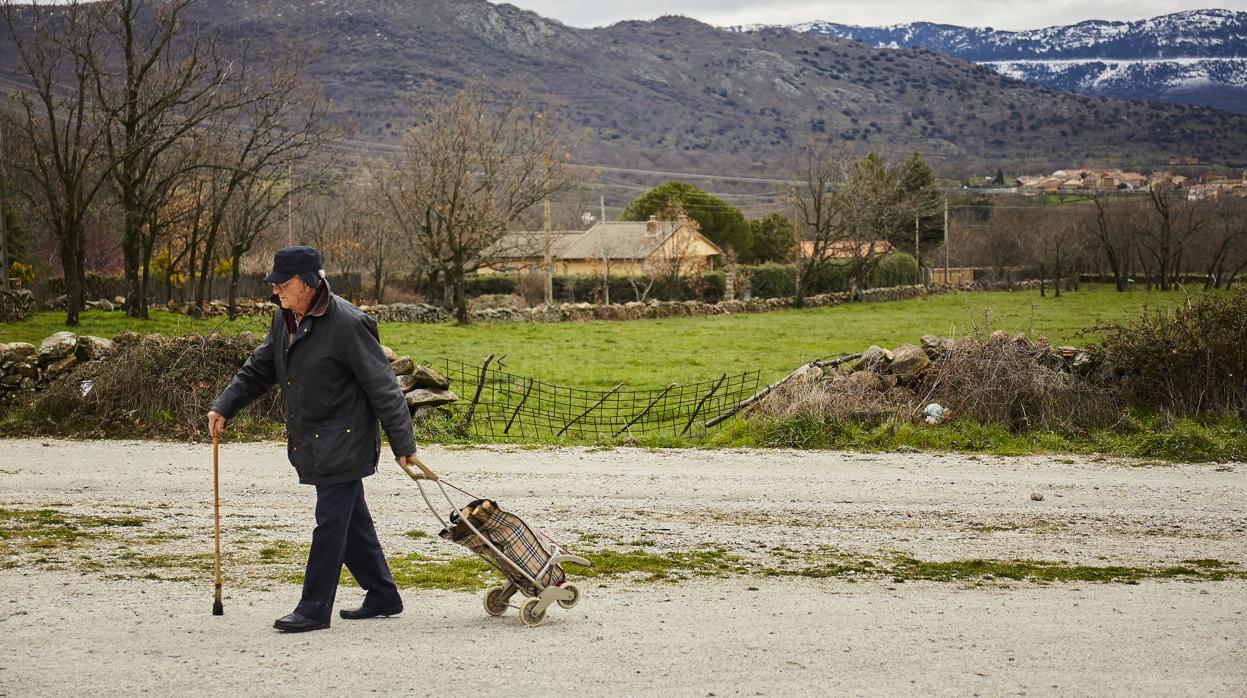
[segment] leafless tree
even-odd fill
[[[156,232],[145,228],[158,217],[157,211],[195,162],[186,160],[187,150],[179,148],[215,114],[235,108],[226,97],[241,96],[241,91],[223,89],[226,83],[237,78],[233,63],[218,56],[214,42],[189,29],[180,17],[192,0],[111,0],[102,4],[102,39],[90,55],[96,107],[107,121],[105,141],[114,185],[122,213],[122,244],[127,292],[125,310],[135,317],[147,317],[147,267]]]
[[[1228,287],[1235,277],[1247,267],[1247,199],[1222,197],[1199,202],[1200,206],[1208,212],[1204,216],[1206,220],[1194,241],[1205,271],[1205,289]]]
[[[284,50],[253,72],[244,67],[242,76],[233,85],[248,96],[232,98],[239,108],[217,113],[204,129],[218,140],[210,150],[214,155],[196,163],[196,169],[207,172],[208,215],[203,225],[202,249],[198,256],[198,279],[194,302],[201,306],[206,300],[212,270],[219,256],[216,249],[219,236],[233,199],[243,188],[259,186],[279,198],[284,208],[291,196],[319,185],[330,162],[318,156],[323,145],[341,137],[341,130],[327,122],[324,114],[325,104],[318,90],[302,81],[302,69],[307,57],[294,50]],[[279,188],[270,190],[262,185],[280,179],[285,183]],[[252,195],[251,202],[260,201]]]
[[[101,6],[74,2],[57,5],[30,4],[20,5],[5,0],[3,10],[8,35],[17,56],[16,82],[21,85],[12,108],[0,109],[7,131],[17,137],[9,146],[13,156],[9,164],[19,194],[30,202],[32,210],[56,239],[67,291],[66,326],[77,326],[84,303],[84,290],[87,217],[109,181],[110,166],[105,155],[105,130],[93,103],[93,76],[91,59],[99,39]]]
[[[447,101],[432,102],[420,124],[406,136],[399,171],[384,189],[393,226],[402,231],[418,264],[426,269],[426,273],[443,279],[460,324],[468,321],[464,276],[487,262],[486,254],[533,205],[572,188],[572,174],[566,166],[570,156],[563,139],[563,121],[555,114],[529,110],[519,98],[510,100],[499,109],[490,109],[485,87],[474,85]]]
[[[1041,283],[1041,296],[1046,295],[1045,280],[1052,279],[1056,297],[1061,296],[1063,284],[1068,286],[1068,277],[1077,273],[1078,263],[1087,248],[1087,227],[1082,212],[1069,206],[1037,206],[1020,216],[1014,229],[1018,239],[1019,246],[1026,258],[1038,267]]]
[[[851,156],[847,151],[837,150],[811,140],[806,143],[798,158],[788,196],[797,230],[798,242],[793,249],[797,270],[797,281],[795,291],[795,305],[802,307],[804,299],[804,281],[832,263],[831,252],[834,246],[845,238],[847,231],[836,190],[847,181],[851,165]]]
[[[1201,209],[1196,203],[1188,200],[1186,190],[1167,179],[1156,179],[1148,185],[1147,193],[1154,214],[1150,223],[1143,228],[1140,238],[1141,249],[1155,265],[1157,282],[1161,290],[1170,290],[1174,274],[1179,273],[1188,241],[1197,234],[1204,223]]]

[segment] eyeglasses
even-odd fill
[[[295,277],[292,278],[282,283],[271,283],[272,288],[275,293],[279,293],[283,291],[293,282]]]

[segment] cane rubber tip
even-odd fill
[[[213,616],[219,616],[223,615],[223,604],[219,601],[214,601],[212,612]]]

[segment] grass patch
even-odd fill
[[[77,547],[81,543],[110,535],[107,529],[118,527],[140,527],[147,521],[141,517],[129,516],[112,517],[88,515],[72,515],[50,509],[26,510],[0,508],[0,539],[10,543],[14,552],[69,548]]]
[[[884,452],[903,450],[967,452],[1007,456],[1034,454],[1095,454],[1185,462],[1202,462],[1218,460],[1241,460],[1247,457],[1247,425],[1239,420],[1222,419],[1206,425],[1189,418],[1170,420],[1158,414],[1136,419],[1118,428],[1069,433],[1042,430],[1016,433],[1003,426],[990,426],[962,419],[938,426],[917,425],[889,420],[873,428],[850,422],[825,422],[808,412],[781,419],[730,420],[721,430],[710,435],[703,445],[713,447],[832,449]]]
[[[379,329],[383,343],[420,361],[443,356],[477,364],[491,351],[506,352],[505,366],[512,372],[555,383],[594,389],[609,388],[621,380],[634,387],[661,386],[673,381],[684,383],[716,379],[726,367],[760,370],[764,381],[775,380],[811,358],[858,351],[872,344],[891,346],[931,333],[946,336],[965,335],[989,310],[993,327],[1012,333],[1031,329],[1056,343],[1096,341],[1097,336],[1078,337],[1090,325],[1136,316],[1144,305],[1159,308],[1177,307],[1188,297],[1181,291],[1116,293],[1111,286],[1085,285],[1081,291],[1041,298],[1037,291],[958,293],[904,301],[850,304],[821,308],[750,314],[612,322],[560,323],[484,323],[476,325],[381,323]],[[121,312],[83,311],[78,333],[110,337],[123,330],[172,335],[251,332],[261,335],[267,330],[267,319],[244,318],[230,323],[219,318],[199,320],[154,309],[151,321],[128,319]],[[24,341],[34,343],[63,328],[64,313],[41,311],[28,320],[0,326],[0,341]]]
[[[1147,579],[1185,579],[1193,581],[1219,581],[1231,578],[1240,579],[1247,578],[1242,572],[1230,569],[1227,563],[1209,560],[1199,561],[1206,564],[1192,566],[1142,567],[1074,565],[1059,562],[1024,560],[1012,560],[1008,561],[979,559],[942,562],[931,562],[902,557],[897,559],[891,571],[894,576],[903,579],[925,580],[949,582],[954,581],[1002,579],[1049,583],[1053,582],[1134,583]]]

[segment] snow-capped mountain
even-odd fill
[[[1011,77],[1048,87],[1114,97],[1202,104],[1247,113],[1247,12],[1209,9],[1181,12],[1133,22],[1093,20],[1071,25],[1021,31],[999,31],[990,27],[976,28],[921,22],[883,27],[865,27],[825,22],[811,22],[788,27],[802,33],[832,36],[884,48],[921,48],[980,63]],[[758,27],[733,27],[738,31],[750,31]]]

